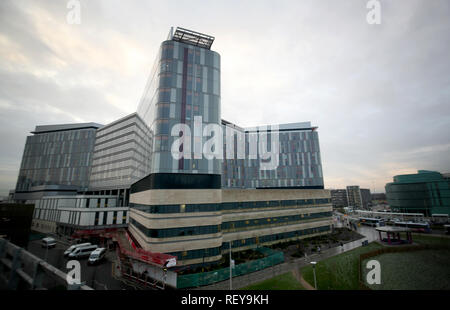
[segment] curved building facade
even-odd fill
[[[165,179],[170,178],[171,184],[179,183],[179,187],[189,186],[189,182],[176,180],[186,174],[189,175],[189,181],[196,183],[194,174],[208,175],[203,185],[208,188],[213,183],[220,189],[221,159],[208,160],[201,155],[202,147],[209,137],[202,134],[207,125],[216,125],[220,127],[221,120],[220,103],[220,55],[209,49],[214,38],[209,36],[183,29],[179,27],[170,40],[162,42],[159,52],[139,105],[137,112],[152,131],[154,140],[152,154],[151,174],[146,182],[151,187],[155,186],[160,188]],[[189,140],[194,155],[178,159],[172,156],[172,147],[182,137],[184,148]],[[176,128],[181,124],[189,128],[188,132],[181,133]],[[201,126],[194,125],[194,119],[201,122]],[[201,44],[203,41],[210,44]]]
[[[426,216],[430,216],[433,214],[450,214],[450,178],[438,172],[419,170],[417,174],[399,175],[394,177],[394,182],[385,185],[387,202],[390,206],[392,211],[396,212],[417,213],[422,213]]]

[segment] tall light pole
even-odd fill
[[[315,267],[317,263],[317,262],[314,261],[312,262],[311,263],[313,267],[314,283],[315,288],[317,291],[317,287],[316,274]]]

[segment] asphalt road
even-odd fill
[[[111,290],[134,289],[128,286],[121,281],[113,277],[112,271],[113,265],[112,261],[115,254],[114,252],[109,252],[104,260],[97,265],[92,266],[87,264],[88,258],[79,259],[81,267],[81,281],[95,290],[104,290],[106,289]],[[47,250],[46,248],[41,247],[40,240],[30,241],[28,245],[27,250],[38,257],[45,260],[50,264],[62,271],[66,273],[70,270],[66,269],[67,262],[71,259],[64,257],[63,252],[70,246],[59,241],[58,240],[56,247]]]

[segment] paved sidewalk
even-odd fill
[[[361,246],[363,241],[367,240],[369,243],[378,240],[378,235],[374,228],[362,226],[357,229],[358,233],[365,237],[351,242],[345,243],[341,246],[323,250],[320,254],[315,254],[308,256],[305,258],[299,258],[262,270],[241,276],[232,278],[232,289],[237,289],[245,287],[249,285],[263,281],[288,272],[291,272],[309,264],[312,260],[318,262],[330,257],[349,251]],[[207,286],[200,287],[193,289],[204,290],[230,290],[230,281],[228,280],[220,282]]]

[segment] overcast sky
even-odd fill
[[[0,196],[15,187],[26,137],[36,125],[84,122],[108,123],[135,111],[160,44],[166,38],[171,26],[179,26],[212,35],[215,39],[212,49],[221,54],[222,84],[222,118],[244,127],[268,124],[309,121],[318,126],[325,188],[338,188],[356,184],[377,192],[384,192],[384,186],[396,174],[411,173],[421,168],[450,173],[450,0],[381,1],[381,25],[370,25],[367,21],[367,0],[219,1],[163,1],[81,0],[81,25],[67,23],[68,0],[0,0]]]

